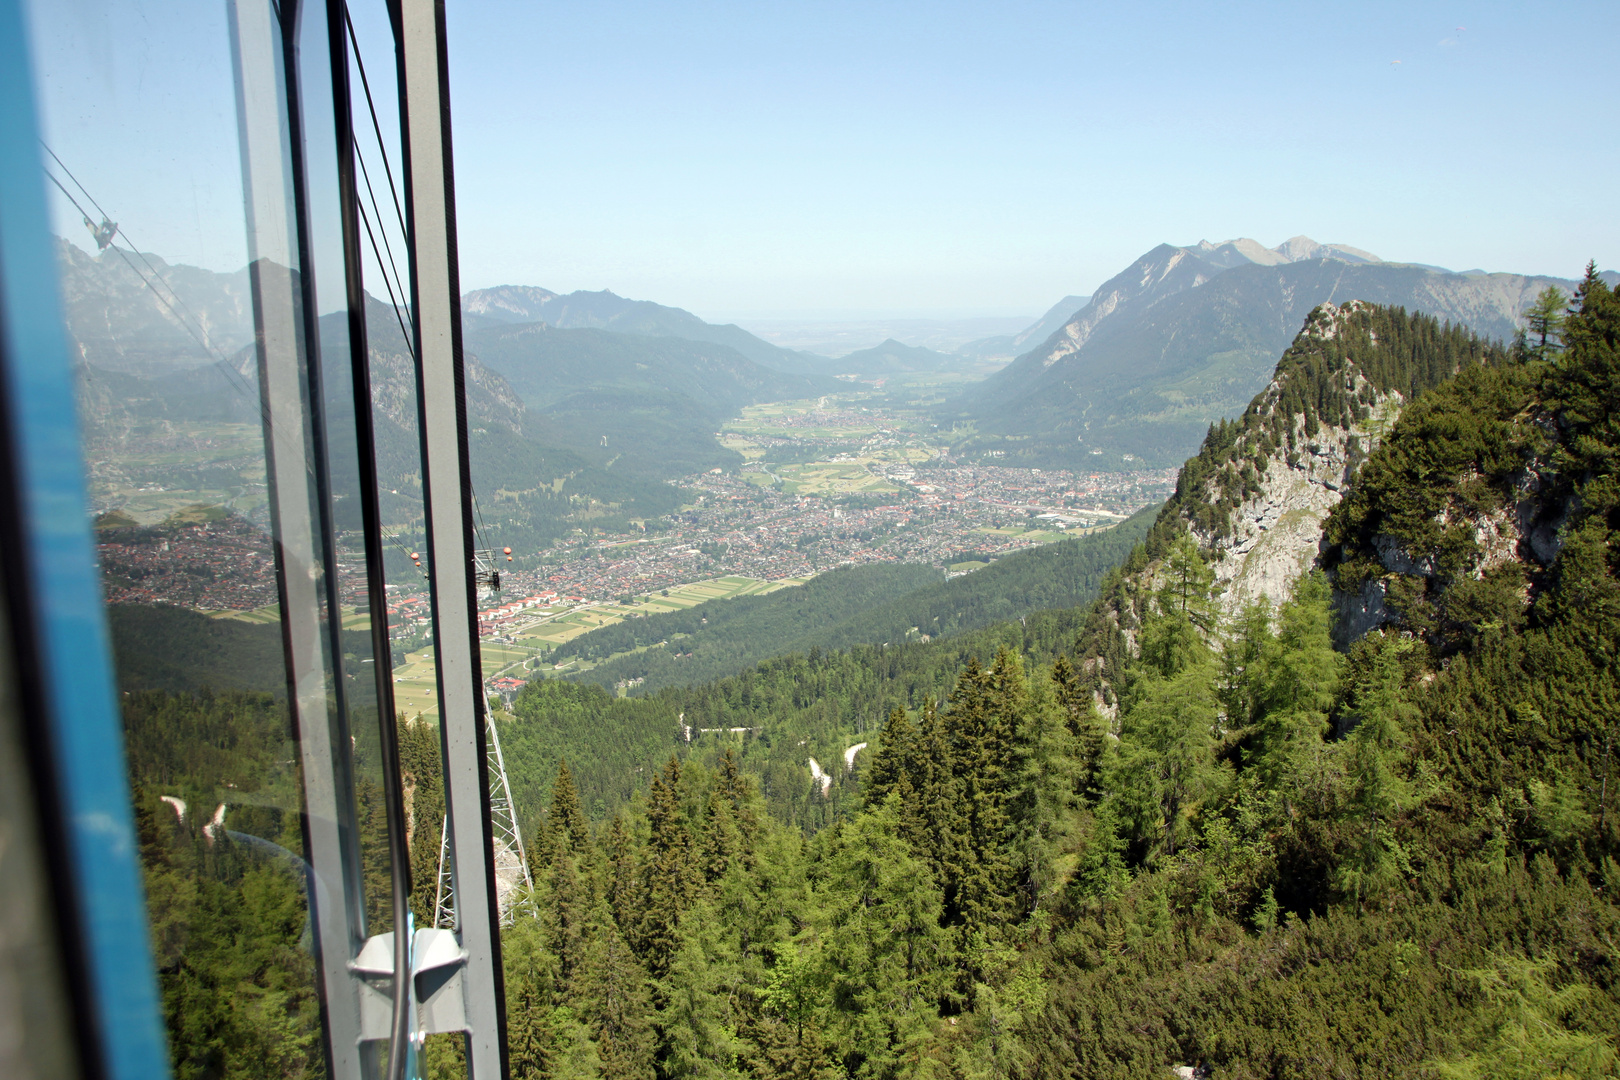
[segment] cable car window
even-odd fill
[[[350,150],[341,5],[243,2],[200,7],[136,2],[31,6],[47,173],[67,326],[74,355],[90,503],[115,658],[152,937],[175,1071],[287,1076],[380,1071],[391,1043],[356,996],[354,960],[367,940],[393,930],[402,911],[389,801],[392,712],[385,613],[372,608],[370,578],[377,549],[368,380],[353,362],[360,275],[346,243]],[[385,989],[392,966],[368,980]]]

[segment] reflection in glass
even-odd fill
[[[73,348],[90,495],[116,659],[153,939],[177,1075],[325,1076],[329,1064],[322,1012],[344,1074],[359,1033],[352,1006],[333,993],[362,941],[394,925],[382,723],[392,723],[387,656],[374,650],[366,568],[374,533],[363,511],[370,404],[351,362],[359,267],[345,256],[343,162],[350,150],[343,87],[334,85],[327,5],[248,0],[211,6],[121,0],[102,4],[31,4],[62,293]],[[296,29],[296,51],[279,39],[284,17]],[[313,919],[338,921],[336,936],[319,935]]]

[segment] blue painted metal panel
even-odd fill
[[[70,819],[65,823],[80,909],[63,917],[63,931],[78,934],[91,969],[88,973],[105,1060],[103,1074],[113,1080],[163,1080],[169,1072],[147,926],[105,615],[89,523],[68,347],[61,315],[55,251],[49,231],[27,36],[20,0],[0,0],[0,319],[11,438],[16,448],[28,564],[6,572],[27,574],[36,609],[35,626],[49,697],[48,716],[28,718],[48,726],[58,773],[55,786]]]

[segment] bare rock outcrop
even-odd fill
[[[1339,374],[1347,395],[1368,402],[1365,418],[1353,419],[1349,426],[1323,422],[1310,431],[1305,416],[1288,416],[1292,431],[1286,442],[1296,449],[1273,453],[1242,502],[1230,510],[1218,528],[1192,519],[1191,531],[1202,547],[1214,553],[1213,569],[1223,590],[1219,602],[1229,615],[1264,597],[1274,605],[1289,599],[1294,579],[1317,564],[1324,521],[1352,483],[1357,466],[1388,434],[1406,401],[1399,392],[1381,393],[1351,364]],[[1333,339],[1351,315],[1370,306],[1355,301],[1342,305],[1322,305],[1302,331],[1302,338]],[[1283,390],[1288,374],[1280,370],[1262,394],[1261,415],[1269,418],[1283,408]],[[1229,469],[1238,469],[1251,449],[1246,443],[1260,434],[1240,434]]]

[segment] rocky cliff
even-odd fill
[[[1411,403],[1463,371],[1503,368],[1505,352],[1462,328],[1399,308],[1354,301],[1340,305],[1324,304],[1312,310],[1263,389],[1238,419],[1211,425],[1199,453],[1184,463],[1175,495],[1168,501],[1144,546],[1131,558],[1115,588],[1100,599],[1077,643],[1079,658],[1105,713],[1113,710],[1113,680],[1135,646],[1135,630],[1154,590],[1161,561],[1177,537],[1190,532],[1212,567],[1219,588],[1218,607],[1229,617],[1262,597],[1273,606],[1289,599],[1293,584],[1304,571],[1345,562],[1345,554],[1324,538],[1335,512],[1360,483],[1363,464],[1387,441]],[[1345,625],[1356,634],[1389,617],[1387,609],[1370,603],[1365,617],[1353,614],[1354,601],[1344,601]],[[1354,591],[1384,572],[1362,555]],[[1545,524],[1539,512],[1531,515],[1537,529]],[[1378,541],[1369,535],[1367,551],[1376,550]],[[1404,557],[1386,543],[1392,560]]]
[[[1222,468],[1240,482],[1242,469],[1252,469],[1254,478],[1237,504],[1222,516],[1186,514],[1192,534],[1211,555],[1223,609],[1230,615],[1262,597],[1274,604],[1288,599],[1294,580],[1316,564],[1324,524],[1330,511],[1341,501],[1359,465],[1388,432],[1408,399],[1398,388],[1381,389],[1350,359],[1334,375],[1336,388],[1365,406],[1332,422],[1318,422],[1311,433],[1307,415],[1289,411],[1285,401],[1294,370],[1281,368],[1251,407],[1263,424],[1240,433],[1233,442],[1232,455]],[[1358,331],[1355,317],[1372,311],[1372,305],[1354,301],[1341,306],[1326,304],[1312,312],[1290,352],[1321,354],[1325,343]],[[1218,503],[1220,480],[1211,476],[1200,491],[1204,501]],[[1271,432],[1283,424],[1286,453],[1272,455]],[[1252,465],[1258,455],[1268,462],[1263,472]],[[1376,345],[1376,334],[1368,331],[1368,344]]]

